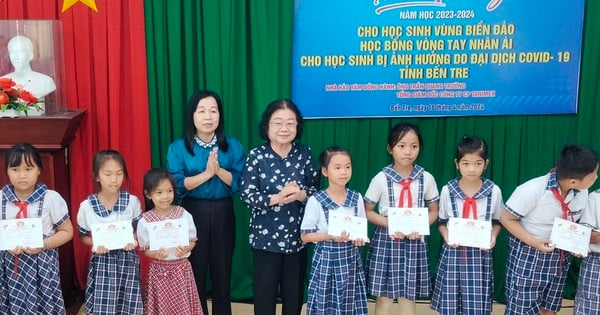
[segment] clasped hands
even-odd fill
[[[214,147],[211,151],[208,158],[206,166],[206,172],[211,175],[210,177],[217,175],[220,169],[220,166],[218,160],[218,147]]]
[[[305,197],[305,193],[295,181],[291,181],[290,183],[286,184],[284,188],[276,195],[278,199],[278,204],[282,205],[291,203],[295,201],[303,201]]]

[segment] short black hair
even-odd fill
[[[488,158],[488,147],[484,140],[478,137],[465,135],[461,140],[457,146],[456,155],[456,161],[459,161],[467,154],[477,153],[482,159],[487,160]]]
[[[115,150],[108,149],[99,151],[94,155],[92,164],[93,180],[95,186],[98,191],[102,190],[101,189],[100,184],[97,180],[99,176],[100,170],[105,163],[109,160],[113,160],[120,164],[123,170],[124,178],[129,182],[129,177],[125,160],[121,153]]]
[[[580,180],[589,174],[595,171],[599,161],[598,154],[591,149],[581,145],[572,144],[570,145],[566,145],[560,152],[556,166],[557,179],[576,179]]]
[[[5,155],[5,172],[8,172],[8,169],[12,167],[18,167],[25,160],[26,165],[31,167],[36,165],[41,171],[43,168],[41,156],[38,150],[32,145],[28,143],[17,143],[8,150]]]
[[[422,150],[423,145],[423,141],[422,136],[419,129],[416,125],[409,123],[398,123],[391,129],[388,135],[388,140],[387,144],[389,149],[392,149],[408,132],[412,131],[418,136],[419,146]]]
[[[228,143],[224,133],[224,121],[225,121],[222,102],[217,93],[207,90],[201,90],[195,92],[190,98],[186,107],[185,126],[184,136],[186,149],[194,157],[193,147],[194,147],[196,132],[196,127],[194,123],[194,114],[198,106],[198,104],[201,100],[212,96],[216,101],[219,114],[219,120],[218,125],[215,131],[215,135],[217,138],[217,145],[221,151],[226,152],[228,151]]]
[[[296,137],[292,140],[295,141],[302,136],[303,128],[303,118],[298,108],[291,100],[287,99],[282,99],[271,102],[267,107],[263,113],[262,118],[259,124],[259,129],[260,137],[264,140],[269,141],[268,135],[269,127],[269,123],[272,116],[275,111],[282,109],[289,109],[295,114],[297,123],[296,132]]]
[[[152,210],[155,206],[151,199],[147,197],[154,192],[162,180],[167,180],[171,183],[173,190],[176,191],[175,181],[171,173],[165,168],[153,168],[145,173],[143,180],[143,191],[145,203],[146,210]],[[174,191],[174,196],[174,198],[176,194]]]
[[[342,154],[347,155],[350,159],[352,162],[352,158],[349,151],[340,146],[334,145],[332,145],[325,149],[319,156],[319,161],[322,168],[327,168],[330,162],[332,157],[336,154]]]

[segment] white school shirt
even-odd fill
[[[324,210],[320,202],[312,195],[307,201],[305,208],[304,216],[301,225],[301,230],[312,230],[316,229],[318,233],[328,233],[328,219],[325,215]],[[358,193],[357,208],[357,216],[364,218],[366,217],[364,203],[364,201],[360,193]],[[344,208],[332,209],[329,211],[335,211],[342,214],[355,216],[355,207],[342,207]]]
[[[440,220],[447,220],[455,217],[453,211],[448,185],[444,185],[441,191],[439,203],[439,214],[438,216]],[[499,220],[501,212],[504,208],[501,191],[499,187],[494,184],[492,190],[490,208],[491,212],[490,220]],[[487,197],[483,197],[476,199],[478,220],[486,220],[486,215],[488,199]],[[464,203],[464,199],[456,197],[455,200],[458,214],[459,214],[458,218],[462,218],[462,212]]]
[[[139,246],[144,249],[147,250],[150,245],[149,242],[149,234],[148,230],[149,226],[149,223],[159,222],[161,221],[156,221],[148,222],[146,217],[142,216],[142,217],[138,222],[136,234],[137,233]],[[190,213],[182,209],[183,212],[180,217],[175,219],[182,219],[187,222],[188,230],[188,236],[190,241],[197,241],[197,235],[196,228],[194,224],[193,218]],[[190,257],[190,252],[188,252],[184,255],[180,257],[176,256],[177,250],[176,248],[167,249],[168,257],[164,260],[174,260],[184,258]],[[174,219],[172,218],[168,216],[162,219],[165,220]]]
[[[65,219],[69,219],[68,207],[65,201],[59,193],[53,190],[48,189],[45,194],[41,218],[42,220],[42,231],[45,236],[51,236],[56,233],[55,224],[60,222],[65,223]],[[15,219],[20,208],[12,202],[6,202],[6,219]],[[28,211],[28,218],[37,218],[37,216],[39,205],[39,201],[37,201],[32,203],[28,204],[27,213]],[[0,189],[0,201],[2,198],[2,192]]]
[[[512,214],[520,218],[520,221],[525,230],[537,239],[549,239],[551,234],[555,217],[562,218],[562,210],[561,205],[555,197],[550,189],[546,189],[552,173],[547,174],[530,180],[517,187],[506,203],[507,210]],[[576,191],[571,189],[564,200],[568,204],[573,216],[573,220],[569,214],[568,219],[577,222],[587,205],[588,199],[588,189]]]
[[[600,190],[597,190],[589,194],[588,204],[587,208],[583,212],[580,221],[581,224],[588,226],[596,230],[600,230]],[[590,250],[596,253],[600,253],[600,243],[590,243]]]
[[[103,217],[96,214],[87,198],[81,202],[77,218],[77,223],[79,230],[83,229],[87,231],[91,231],[91,224],[100,223],[108,223],[122,221],[131,221],[141,215],[141,205],[139,199],[130,193],[129,203],[124,211],[111,211],[109,216]]]
[[[389,204],[389,196],[386,176],[383,171],[380,171],[371,181],[367,191],[364,196],[367,202],[374,203],[378,203],[378,213],[383,216],[387,216]],[[421,207],[426,207],[431,203],[435,201],[439,198],[439,192],[434,178],[428,171],[423,171],[423,191],[424,205]],[[410,189],[414,208],[419,207],[418,195],[419,191],[419,179],[416,179],[411,182]],[[398,183],[393,183],[394,201],[395,208],[398,206],[398,198],[400,197],[401,187]]]

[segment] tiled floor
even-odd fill
[[[232,308],[232,313],[235,315],[253,315],[253,305],[244,303],[233,303]],[[433,315],[438,314],[431,310],[427,301],[417,302],[417,315]],[[573,314],[573,300],[563,300],[563,307],[558,314],[560,315]],[[498,303],[494,303],[492,315],[504,314],[504,305]],[[374,314],[374,303],[368,302],[369,314]],[[399,310],[397,308],[397,304],[392,305],[392,314],[399,314]],[[81,315],[85,314],[83,308],[78,313],[74,313],[66,312],[70,315],[73,314]],[[277,315],[281,314],[281,308],[278,304],[277,311]],[[303,308],[302,314],[306,314],[305,308]],[[209,302],[209,312],[210,310],[210,300]]]
[[[253,308],[252,304],[233,303],[232,312],[235,315],[253,315]],[[431,310],[427,301],[417,302],[417,315],[433,315],[438,313]],[[563,300],[563,307],[558,314],[560,315],[573,314],[573,300]],[[493,311],[492,314],[495,315],[504,314],[504,305],[495,303],[493,307]],[[391,314],[399,314],[399,310],[397,304],[393,304]],[[374,314],[374,303],[368,302],[369,314]],[[279,305],[277,309],[277,314],[279,315],[281,311]],[[306,314],[304,307],[302,314]],[[210,311],[210,305],[209,308]]]

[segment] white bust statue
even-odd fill
[[[17,84],[22,86],[26,90],[33,94],[41,102],[40,106],[45,109],[43,102],[45,96],[55,91],[56,89],[56,85],[53,79],[48,75],[32,70],[30,63],[33,58],[33,45],[31,41],[28,37],[17,35],[9,40],[7,47],[10,61],[14,68],[14,72],[9,73],[1,76],[11,78]]]

